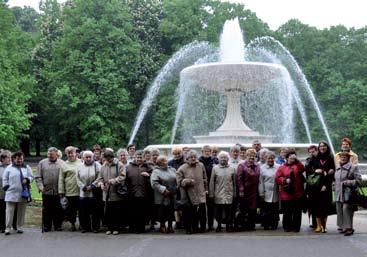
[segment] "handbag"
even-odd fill
[[[31,197],[31,193],[30,192],[29,187],[28,185],[24,185],[23,182],[24,178],[21,168],[19,168],[20,176],[20,181],[22,186],[22,190],[21,195],[22,199],[24,199],[28,201],[26,202],[30,202],[32,201]]]
[[[190,207],[192,207],[192,203],[190,199],[189,195],[186,188],[184,188],[184,191],[186,195],[187,196],[183,198],[182,195],[179,201],[178,199],[175,203],[175,209],[177,210],[181,210],[186,209]]]
[[[124,182],[122,183],[118,183],[116,186],[116,194],[122,199],[127,199],[128,197],[128,188],[126,183]],[[118,164],[117,162],[116,169],[116,178],[118,175]]]
[[[349,186],[343,187],[343,192],[344,202],[351,205],[358,207],[367,208],[367,197],[362,188],[357,184],[354,186]],[[350,170],[349,168],[347,175],[347,179],[349,179]]]
[[[321,176],[319,174],[315,173],[311,174],[307,177],[306,183],[307,181],[307,185],[308,185],[312,188],[318,188],[320,185],[321,180]]]

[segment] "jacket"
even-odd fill
[[[271,167],[267,164],[265,164],[260,167],[259,188],[259,196],[264,199],[265,202],[272,203],[278,202],[279,200],[278,186],[275,181],[275,176],[276,172],[280,165],[276,164],[275,164]]]
[[[151,176],[150,179],[151,185],[154,191],[154,203],[160,205],[170,205],[175,203],[177,185],[176,182],[176,171],[173,167],[169,167],[166,169],[157,166],[153,171]],[[166,197],[162,194],[167,190],[171,192],[171,196]]]
[[[203,164],[197,161],[195,165],[191,166],[186,163],[179,168],[177,172],[177,184],[180,189],[181,199],[189,198],[189,199],[193,205],[198,205],[206,202],[206,193],[208,190],[208,186],[206,173],[205,168]],[[188,196],[186,193],[187,190]]]
[[[301,162],[297,162],[291,165],[290,165],[286,163],[281,166],[277,169],[275,179],[276,183],[280,186],[279,194],[280,198],[280,200],[286,201],[287,200],[293,200],[298,199],[304,196],[304,187],[305,179],[303,174],[304,170],[304,166]],[[293,191],[292,193],[287,193],[283,188],[287,185],[286,180],[287,178],[291,178],[292,176],[294,177],[293,181],[291,183]],[[293,175],[290,174],[293,173]]]
[[[81,163],[77,168],[76,173],[76,179],[79,189],[79,196],[82,198],[86,197],[89,198],[94,196],[92,192],[83,190],[85,187],[90,186],[97,186],[97,183],[94,183],[98,177],[99,174],[101,169],[101,164],[98,162],[94,161],[91,165],[86,165],[85,163]]]
[[[207,177],[209,180],[211,177],[211,173],[214,165],[219,164],[217,163],[216,163],[214,158],[210,156],[211,157],[208,157],[200,156],[199,161],[200,162],[204,165],[206,171]]]
[[[73,162],[72,162],[68,160],[65,162],[64,168],[60,170],[59,175],[59,182],[58,180],[59,185],[58,186],[59,194],[65,194],[65,196],[79,196],[80,190],[80,189],[77,183],[76,176],[76,172],[77,168],[82,162],[78,159],[77,159]]]
[[[147,172],[150,176],[152,172],[152,166],[151,166],[145,162],[141,165],[137,165],[135,161],[134,161],[127,166],[126,171],[126,181],[130,199],[131,198],[142,198],[149,199],[149,198],[153,199],[153,194],[150,182],[150,177],[146,177],[140,174],[143,172]]]
[[[0,167],[0,199],[4,199],[5,197],[5,191],[3,189],[3,183],[2,178],[5,170],[8,165],[5,165],[1,164]]]
[[[51,162],[48,158],[44,159],[39,162],[35,176],[35,178],[38,189],[43,190],[43,194],[48,195],[58,195],[59,192],[58,187],[59,174],[62,169],[63,169],[65,164],[62,160],[58,159],[54,162]]]
[[[257,207],[258,195],[258,191],[260,171],[260,167],[258,164],[250,165],[248,161],[244,161],[238,165],[237,172],[237,184],[239,193],[243,193],[244,197],[241,201],[245,203],[250,209],[256,209]]]
[[[22,172],[23,178],[28,179],[29,184],[33,179],[31,167],[27,165],[19,166],[13,164],[8,166],[7,167],[3,174],[3,187],[8,187],[8,188],[5,192],[5,201],[8,202],[25,202],[26,200],[22,198],[21,193],[22,195],[23,188],[21,180],[20,172]]]
[[[226,165],[228,166],[223,166],[219,164],[219,165],[214,166],[213,171],[212,169],[209,187],[209,197],[214,199],[214,204],[232,204],[234,196],[236,198],[236,169],[232,166]]]
[[[117,185],[125,182],[126,174],[126,169],[124,165],[120,162],[118,160],[114,159],[111,164],[107,162],[102,165],[102,166],[98,175],[97,180],[92,184],[96,184],[101,188],[102,184],[106,186],[107,190],[103,192],[103,201],[120,201],[121,199],[117,194]]]
[[[337,167],[334,175],[335,181],[335,201],[342,202],[344,202],[344,197],[343,190],[347,187],[351,187],[356,185],[361,182],[361,175],[359,171],[358,166],[354,165],[350,162],[341,166],[340,167],[340,163]],[[348,172],[349,170],[349,174],[348,176]]]

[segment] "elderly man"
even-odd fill
[[[43,206],[42,215],[43,231],[47,232],[51,230],[53,224],[54,230],[58,231],[62,230],[61,226],[63,217],[63,211],[60,202],[58,186],[59,184],[59,174],[65,165],[64,161],[58,158],[58,154],[57,156],[58,149],[54,147],[48,148],[47,158],[40,161],[38,165],[37,170],[35,177],[36,182],[39,192],[42,193],[42,202]]]
[[[253,148],[256,152],[256,162],[259,162],[260,160],[260,151],[262,148],[261,142],[258,140],[254,140],[252,143],[252,150]]]
[[[71,231],[76,231],[75,225],[77,214],[79,207],[79,189],[76,178],[76,173],[77,167],[82,163],[77,157],[77,150],[74,146],[69,146],[65,148],[65,153],[68,159],[65,163],[64,167],[59,174],[59,183],[58,187],[60,198],[66,197],[69,206],[66,211],[66,215],[68,220],[71,224]]]
[[[206,197],[208,193],[208,187],[206,171],[204,165],[200,163],[197,159],[197,155],[196,151],[192,150],[187,153],[187,162],[180,167],[177,172],[177,184],[180,189],[181,197],[188,200],[191,204],[191,205],[184,208],[183,212],[183,216],[185,229],[187,234],[202,232],[202,233],[206,231],[206,210],[205,205],[206,201]],[[198,225],[200,222],[200,231]]]
[[[93,152],[89,151],[83,151],[83,162],[77,168],[76,173],[76,177],[77,183],[79,187],[80,204],[79,213],[79,219],[82,233],[92,231],[96,234],[100,228],[100,221],[101,219],[99,211],[97,207],[97,202],[99,195],[97,192],[96,183],[94,183],[98,176],[100,172],[101,166],[98,161],[94,161]]]
[[[130,210],[131,214],[130,227],[130,232],[139,233],[145,232],[145,224],[149,217],[152,219],[152,206],[154,198],[153,197],[153,191],[150,184],[150,176],[152,172],[152,166],[145,162],[143,158],[143,151],[138,150],[136,153],[135,160],[127,166],[126,171],[127,169],[126,181],[128,188],[129,195],[130,199]]]

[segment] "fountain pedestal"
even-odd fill
[[[214,132],[210,132],[208,136],[194,136],[197,143],[202,144],[225,143],[252,143],[253,140],[257,139],[264,143],[272,143],[273,136],[262,135],[261,136],[259,132],[251,130],[244,122],[241,114],[240,99],[242,92],[239,90],[228,90],[223,93],[227,96],[227,110],[225,119],[222,125]]]

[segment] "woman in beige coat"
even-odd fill
[[[229,154],[226,152],[221,152],[218,154],[219,164],[215,166],[214,165],[211,175],[209,187],[209,197],[214,200],[215,208],[215,216],[218,223],[217,227],[216,232],[222,232],[222,223],[226,223],[226,232],[233,232],[232,216],[231,209],[234,198],[236,194],[236,169],[228,164],[229,158]]]
[[[337,219],[337,223],[338,227],[342,229],[341,233],[344,233],[345,236],[351,236],[354,232],[353,226],[354,206],[351,206],[347,201],[346,197],[348,196],[347,191],[351,189],[361,182],[361,176],[358,169],[358,166],[354,165],[350,162],[350,154],[346,152],[342,152],[340,155],[340,161],[341,162],[337,163],[335,174],[335,185],[336,201]]]

